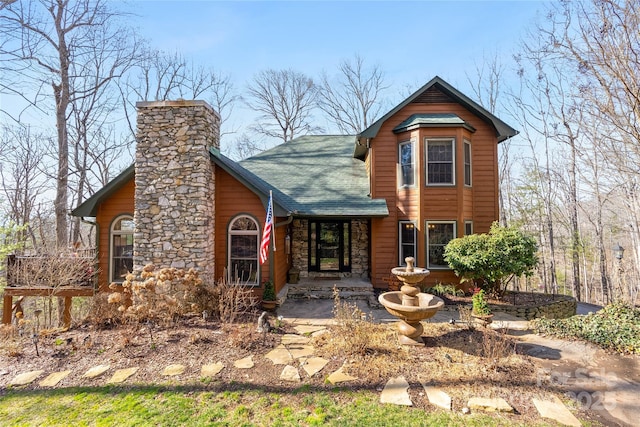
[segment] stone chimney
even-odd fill
[[[139,273],[145,265],[151,263],[158,267],[193,268],[212,278],[215,264],[214,240],[215,196],[214,166],[210,159],[209,151],[211,147],[219,148],[219,133],[220,117],[205,101],[175,101],[137,102],[137,143],[135,161],[134,253],[133,257],[134,271]]]

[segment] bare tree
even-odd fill
[[[250,136],[243,132],[234,142],[229,151],[230,156],[235,159],[240,160],[250,157],[263,151],[266,147],[265,141],[261,138]]]
[[[382,107],[380,98],[386,88],[384,80],[384,74],[380,67],[376,65],[367,69],[361,56],[355,55],[352,60],[345,60],[338,66],[338,75],[332,80],[325,71],[322,75],[318,90],[318,106],[341,131],[346,134],[357,134],[371,125],[379,116]]]
[[[134,35],[122,28],[117,28],[113,25],[118,14],[108,8],[106,0],[38,0],[34,1],[16,1],[0,10],[0,39],[6,40],[0,47],[1,67],[7,77],[1,84],[0,90],[21,96],[33,106],[41,109],[43,105],[50,106],[55,112],[57,135],[57,160],[55,209],[56,219],[56,234],[58,245],[66,246],[68,239],[68,226],[67,219],[69,171],[69,107],[79,100],[90,96],[121,74],[132,57],[129,47],[136,45]],[[94,79],[93,86],[74,86],[81,77]],[[106,60],[112,65],[99,69],[94,66]],[[97,58],[97,50],[106,55]]]
[[[44,151],[42,147],[42,141],[47,137],[33,132],[29,128],[15,127],[4,127],[0,136],[1,145],[3,148],[0,152],[0,178],[1,189],[6,200],[6,215],[10,221],[21,227],[28,227],[24,230],[28,234],[33,246],[37,246],[36,237],[30,223],[33,217],[37,197],[47,188],[43,172],[41,168],[44,155]],[[25,240],[21,230],[20,237],[21,242]]]
[[[248,97],[247,105],[260,114],[259,122],[251,128],[259,133],[268,137],[278,138],[285,142],[289,141],[299,135],[317,130],[310,125],[311,116],[316,102],[317,90],[313,80],[302,73],[291,70],[277,70],[269,69],[256,74],[247,88]]]
[[[237,132],[229,121],[235,105],[240,98],[234,87],[230,76],[214,69],[195,65],[189,62],[185,57],[178,53],[171,54],[166,52],[155,50],[146,50],[143,55],[143,60],[138,66],[138,73],[130,77],[122,86],[124,106],[131,134],[135,136],[135,101],[155,101],[177,99],[202,99],[208,102],[221,116],[221,137]]]

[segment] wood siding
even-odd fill
[[[376,138],[372,139],[367,161],[370,168],[372,187],[372,197],[386,199],[390,215],[385,218],[372,220],[371,238],[372,264],[371,280],[375,287],[386,287],[385,279],[390,275],[390,269],[398,264],[398,221],[403,220],[415,220],[417,226],[416,265],[422,267],[426,265],[426,251],[425,220],[457,221],[457,236],[464,236],[464,221],[473,221],[474,233],[488,232],[492,222],[498,219],[497,139],[494,128],[457,103],[427,103],[413,102],[388,119],[381,127]],[[426,186],[426,142],[427,138],[455,138],[455,162],[456,184],[452,186]],[[426,127],[394,135],[393,128],[413,114],[419,113],[455,113],[477,130],[473,133],[462,127]],[[398,159],[398,144],[411,139],[415,143],[416,188],[399,190],[397,177]],[[441,282],[457,284],[459,280],[452,271],[432,271],[426,282],[431,285]],[[467,188],[464,184],[464,141],[471,143],[472,186]]]
[[[97,230],[98,265],[99,269],[98,281],[99,291],[108,291],[109,279],[110,235],[110,230],[113,220],[118,216],[127,214],[133,217],[134,213],[134,197],[135,187],[134,180],[132,179],[99,206],[96,214]]]

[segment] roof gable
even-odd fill
[[[356,146],[353,154],[355,158],[363,159],[366,153],[366,139],[375,138],[384,122],[410,103],[459,103],[487,123],[495,129],[498,142],[501,142],[517,134],[517,131],[439,77],[437,76],[407,98],[370,126],[359,134],[356,138]]]

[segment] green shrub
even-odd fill
[[[470,280],[483,282],[479,285],[494,295],[502,295],[506,286],[513,277],[525,276],[530,277],[538,263],[536,242],[534,238],[513,227],[503,227],[494,222],[488,234],[474,234],[451,240],[445,248],[445,259],[455,274],[461,278],[461,283]]]
[[[480,289],[475,292],[472,297],[472,313],[481,316],[487,316],[491,314],[491,309],[490,309],[486,300],[484,290]]]
[[[600,311],[584,316],[577,315],[567,319],[537,319],[531,322],[535,333],[542,333],[561,338],[576,339],[582,339],[596,344],[606,349],[610,349],[622,353],[640,353],[640,310],[624,303],[611,303]]]

